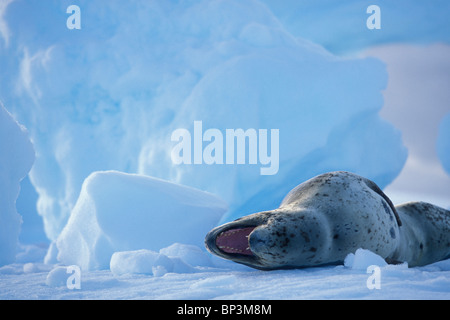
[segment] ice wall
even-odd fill
[[[35,156],[32,144],[24,127],[20,125],[4,107],[0,102],[0,266],[14,262],[21,224],[21,217],[16,209],[16,200],[20,191],[19,182],[26,176],[34,161]]]
[[[107,7],[102,1],[76,1],[81,10],[81,31],[66,28],[67,8],[73,1],[48,0],[44,5],[37,1],[12,1],[2,17],[8,28],[8,42],[2,42],[0,66],[4,72],[0,73],[1,93],[7,101],[14,102],[14,111],[29,129],[38,155],[30,178],[39,193],[38,211],[42,215],[47,236],[54,241],[67,222],[79,196],[83,181],[94,171],[113,170],[150,175],[211,192],[218,195],[230,204],[230,213],[222,220],[229,220],[244,214],[276,207],[289,189],[316,174],[331,170],[349,170],[375,180],[382,188],[392,181],[402,168],[406,155],[399,132],[377,116],[384,103],[380,92],[386,87],[387,76],[384,65],[376,59],[351,59],[336,57],[318,45],[290,33],[265,4],[258,1],[214,0],[173,2],[169,1],[109,1]],[[172,132],[178,128],[192,129],[194,120],[201,120],[205,129],[214,128],[222,132],[228,129],[279,129],[279,172],[272,176],[260,176],[260,165],[173,165],[170,156],[174,143],[170,140]]]
[[[367,0],[348,0],[344,1],[332,0],[321,0],[317,1],[303,0],[262,0],[283,24],[289,32],[298,37],[305,38],[322,45],[328,50],[336,54],[352,54],[372,46],[394,43],[427,44],[438,42],[450,43],[450,23],[448,17],[450,10],[450,3],[445,0],[432,0],[428,1],[412,0],[379,0],[375,1]],[[367,13],[367,8],[371,5],[376,5],[380,8],[381,18],[381,28],[377,30],[371,30],[366,27],[366,21],[373,12]]]

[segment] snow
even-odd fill
[[[9,111],[0,104],[0,299],[450,299],[450,259],[422,267],[387,264],[381,257],[362,248],[348,255],[343,265],[292,270],[260,271],[212,256],[204,249],[203,237],[215,225],[258,211],[276,208],[289,190],[309,178],[326,171],[348,170],[369,178],[385,189],[413,161],[410,145],[405,144],[404,129],[380,116],[385,107],[386,92],[394,78],[389,67],[405,59],[400,55],[417,52],[403,45],[443,42],[444,53],[449,45],[448,1],[378,1],[382,11],[382,30],[368,31],[365,21],[367,4],[354,0],[342,4],[335,1],[205,0],[169,2],[165,0],[120,2],[76,1],[82,16],[81,30],[66,29],[68,0],[28,1],[0,0],[0,99]],[[202,121],[203,129],[215,129],[224,134],[226,129],[279,129],[279,169],[276,175],[260,175],[260,165],[173,165],[171,133],[180,128],[193,132],[194,121]],[[443,55],[436,59],[421,51],[419,60],[436,61],[436,70],[419,63],[417,73],[407,73],[408,65],[397,73],[431,94],[422,101],[412,94],[397,94],[415,101],[414,108],[423,109],[441,123],[438,136],[432,139],[401,109],[401,119],[413,126],[422,146],[435,146],[443,168],[449,172],[448,121],[433,110],[450,105],[446,94],[437,94],[433,82],[420,81],[428,75],[447,75],[440,62],[449,60]],[[403,50],[386,49],[387,60],[357,56],[359,52],[373,45],[397,43]],[[443,176],[433,162],[425,176]],[[371,280],[379,283],[380,287],[370,288]],[[25,221],[19,238],[21,220]]]
[[[216,225],[222,216],[227,210],[227,204],[216,196],[199,190],[146,176],[110,171],[108,172],[94,172],[84,182],[80,196],[72,212],[69,220],[56,241],[57,252],[57,260],[68,265],[78,265],[84,270],[104,269],[109,267],[111,257],[114,252],[146,249],[156,251],[177,242],[191,245],[202,246],[206,233]]]
[[[293,270],[259,271],[225,261],[215,262],[208,267],[193,268],[188,272],[165,272],[170,265],[168,260],[158,262],[153,258],[163,256],[159,253],[147,251],[135,251],[124,254],[130,261],[134,261],[137,265],[130,266],[122,265],[117,261],[118,266],[124,267],[127,272],[116,274],[109,270],[101,270],[86,272],[81,271],[80,289],[68,289],[67,282],[73,273],[67,271],[67,266],[50,267],[41,263],[28,263],[25,273],[23,264],[13,264],[0,268],[0,299],[179,299],[215,299],[234,300],[273,299],[277,300],[290,299],[446,299],[450,298],[450,260],[439,262],[425,267],[409,268],[405,265],[380,265],[380,289],[369,289],[367,284],[373,274],[364,267],[379,261],[374,253],[358,250],[355,254],[360,263],[361,269],[343,265]],[[138,264],[146,260],[162,268],[151,268],[146,264]],[[141,267],[145,269],[132,271],[134,267]],[[142,254],[141,261],[137,258]]]
[[[48,271],[47,277],[45,283],[47,286],[54,287],[65,286],[67,283],[67,279],[68,277],[67,272],[67,268],[65,267],[59,266],[52,269],[49,273]]]
[[[356,270],[365,270],[372,265],[377,265],[375,266],[382,267],[387,265],[384,259],[380,256],[374,253],[369,250],[359,248],[355,253],[348,254],[344,261],[344,266]]]
[[[182,260],[175,258],[170,258],[163,254],[148,250],[142,249],[142,250],[119,252],[115,252],[111,258],[110,267],[111,272],[115,275],[132,274],[147,274],[155,276],[162,276],[168,272],[183,273],[189,273],[191,267],[183,262]]]

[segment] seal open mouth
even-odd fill
[[[253,223],[249,224],[240,222],[238,218],[238,221],[231,222],[215,228],[208,233],[205,238],[205,243],[206,247],[210,252],[223,258],[244,264],[251,265],[257,264],[258,257],[253,253],[250,244],[250,239],[251,233],[259,226]]]
[[[264,269],[264,266],[261,262],[258,253],[254,251],[254,245],[260,243],[259,238],[254,236],[256,231],[262,226],[266,224],[271,212],[268,211],[250,215],[216,227],[210,231],[208,233],[205,237],[205,245],[208,251],[222,258],[227,259],[259,269]]]
[[[247,228],[231,229],[227,230],[220,233],[216,238],[215,243],[217,247],[222,251],[228,254],[239,254],[252,256],[253,254],[250,248],[249,241],[248,241],[250,233],[256,228],[254,227],[245,227]]]

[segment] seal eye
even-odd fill
[[[250,249],[249,243],[248,241],[250,233],[256,228],[254,227],[246,227],[248,228],[230,229],[220,233],[217,237],[215,243],[218,248],[225,253],[230,254],[240,254],[250,256],[254,255]]]

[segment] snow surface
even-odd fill
[[[209,264],[204,263],[205,257],[197,257],[202,266],[193,266],[179,256],[165,256],[165,262],[154,258],[164,256],[158,253],[147,251],[133,251],[125,254],[117,253],[123,257],[112,260],[116,274],[109,270],[102,270],[86,272],[81,271],[80,289],[68,289],[67,280],[72,274],[67,272],[67,267],[44,264],[40,262],[16,263],[0,268],[0,299],[226,299],[398,299],[450,299],[450,260],[443,261],[423,267],[409,268],[405,265],[380,265],[380,289],[369,289],[367,284],[372,274],[366,268],[383,259],[368,250],[357,250],[354,259],[359,266],[349,262],[345,265],[293,270],[259,271],[211,257]],[[177,257],[179,272],[166,272],[171,264],[171,260],[174,266]],[[179,245],[178,251],[191,251],[192,247],[181,250]],[[153,263],[151,268],[146,262]]]
[[[290,189],[316,174],[334,170],[349,170],[373,180],[383,189],[397,177],[409,157],[399,130],[378,115],[384,104],[382,94],[389,82],[385,65],[379,59],[355,57],[357,52],[375,44],[394,42],[425,43],[450,42],[449,1],[381,1],[383,26],[379,32],[369,32],[365,25],[367,3],[353,0],[344,3],[333,1],[212,0],[108,2],[81,0],[82,30],[66,29],[66,9],[74,0],[26,1],[0,0],[0,99],[19,122],[27,127],[37,155],[27,182],[34,188],[23,188],[21,203],[36,203],[42,222],[24,228],[27,244],[19,243],[20,217],[14,208],[20,181],[32,166],[35,154],[25,131],[4,108],[0,107],[0,246],[0,299],[372,299],[450,299],[450,260],[412,269],[404,265],[387,265],[380,257],[363,249],[349,254],[344,265],[268,272],[259,271],[211,256],[201,244],[206,233],[214,225],[254,212],[275,208]],[[261,176],[257,165],[172,165],[170,135],[177,127],[192,130],[194,120],[201,120],[205,129],[280,129],[280,170],[276,176]],[[437,148],[442,164],[448,169],[448,120],[442,120]],[[380,267],[380,289],[369,289],[367,285],[372,265]],[[80,289],[71,289],[67,284],[73,267],[81,269]],[[28,230],[43,227],[49,243]]]

